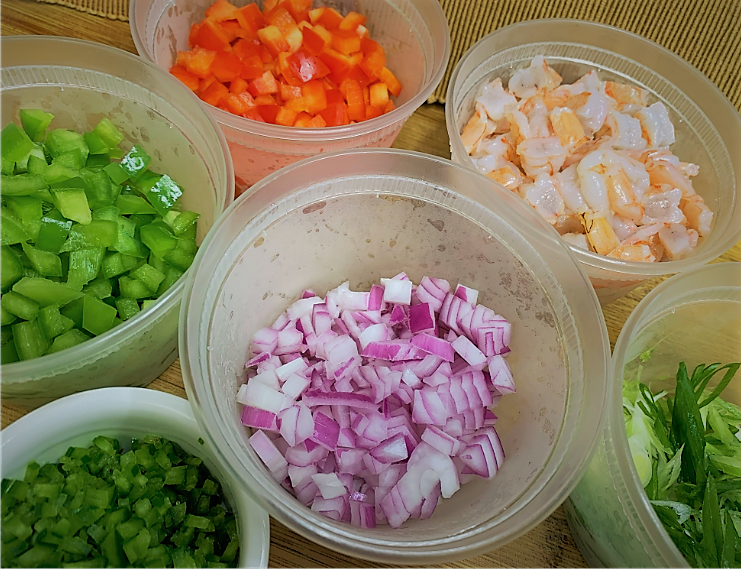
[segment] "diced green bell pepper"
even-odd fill
[[[37,248],[54,253],[59,253],[66,240],[69,233],[72,227],[73,222],[64,218],[55,208],[42,217],[40,229],[35,243]]]
[[[85,295],[83,303],[83,328],[95,335],[101,334],[109,330],[113,325],[113,320],[116,316],[117,310],[98,299],[88,295]]]
[[[6,201],[11,210],[15,213],[25,226],[29,229],[35,224],[40,224],[41,219],[43,214],[42,209],[43,202],[39,198],[30,196],[15,196],[13,197],[7,197]],[[35,231],[38,232],[38,226]]]
[[[51,192],[54,199],[55,206],[61,213],[66,218],[77,222],[86,225],[90,223],[92,219],[91,212],[84,189],[74,188],[52,188]]]
[[[159,178],[157,182],[146,194],[148,200],[160,215],[165,216],[177,203],[183,192],[179,185],[166,174]]]
[[[20,360],[19,359],[17,352],[14,341],[11,341],[1,346],[0,351],[0,363],[4,365],[6,364],[13,363]],[[3,544],[3,547],[6,547],[6,544]]]
[[[153,293],[142,281],[123,276],[118,280],[120,291],[122,297],[137,300],[152,297]]]
[[[38,249],[26,243],[22,244],[23,250],[36,272],[42,276],[49,277],[59,277],[63,276],[61,259],[57,254],[50,252]]]
[[[43,145],[39,144],[34,144],[34,146],[25,157],[16,163],[15,168],[15,174],[23,173],[38,174],[43,175],[46,167],[46,160],[44,152]],[[30,162],[35,170],[40,170],[42,171],[29,171],[29,163]],[[43,171],[41,168],[43,162]],[[35,160],[31,160],[33,157]]]
[[[122,215],[135,214],[151,214],[155,213],[154,208],[144,199],[138,196],[132,195],[122,195],[117,198],[115,206],[120,209]]]
[[[168,266],[165,272],[165,278],[160,285],[157,292],[157,297],[161,296],[171,287],[175,284],[184,273],[184,272],[174,267]]]
[[[16,282],[22,278],[23,274],[23,268],[19,259],[15,252],[8,245],[3,245],[0,249],[0,279],[2,292],[9,290]]]
[[[19,218],[7,207],[0,207],[0,245],[12,245],[25,242],[30,239],[30,235]]]
[[[53,158],[52,163],[65,167],[78,170],[84,167],[86,163],[88,155],[84,153],[79,149],[63,153]]]
[[[161,283],[165,279],[165,274],[148,264],[144,264],[130,273],[130,277],[137,279],[143,282],[151,292],[151,295],[155,295]]]
[[[20,322],[11,326],[16,350],[20,360],[27,360],[42,356],[49,350],[49,343],[42,330],[38,320]]]
[[[35,319],[39,311],[39,303],[28,297],[13,291],[8,291],[2,295],[1,300],[2,308],[14,315],[25,320],[31,320]]]
[[[101,138],[109,148],[115,148],[123,141],[124,136],[110,120],[105,116],[96,126],[92,131],[92,133]]]
[[[67,281],[70,286],[75,289],[80,289],[86,284],[94,279],[98,276],[105,253],[105,248],[100,247],[96,248],[82,249],[70,252],[70,262]]]
[[[120,211],[117,207],[113,206],[107,206],[95,210],[92,212],[92,216],[93,220],[118,221],[120,215]]]
[[[25,277],[13,285],[12,290],[17,293],[25,296],[35,301],[42,307],[51,306],[49,305],[63,306],[76,299],[82,297],[82,293],[74,289],[69,284],[56,282],[43,278],[33,278]]]
[[[6,310],[0,305],[0,325],[5,326],[11,324],[17,320],[17,317]]]
[[[178,239],[174,235],[169,227],[165,223],[156,221],[140,228],[140,235],[142,243],[156,256],[164,258],[168,253],[174,250],[178,243]]]
[[[81,250],[79,249],[104,248],[113,246],[117,242],[118,230],[118,223],[114,221],[100,220],[93,220],[89,224],[85,225],[76,224],[72,226],[68,239],[62,247],[61,252]]]
[[[46,149],[53,158],[69,152],[73,152],[78,151],[83,157],[83,163],[87,158],[89,151],[83,135],[71,130],[57,129],[49,132],[46,137],[45,142]]]
[[[38,320],[45,335],[50,341],[74,328],[74,321],[60,313],[59,309],[55,306],[47,306],[39,311]]]
[[[151,158],[143,148],[136,143],[120,162],[121,167],[122,167],[132,181],[136,181],[140,177],[147,171],[151,162]]]
[[[95,155],[105,155],[107,159],[107,155],[109,148],[105,141],[96,134],[92,132],[83,134],[84,139],[88,147],[89,153],[90,156]]]
[[[40,109],[21,109],[19,112],[21,124],[24,130],[32,141],[39,142],[43,139],[50,124],[55,116]]]
[[[110,280],[103,275],[101,275],[83,288],[83,292],[86,294],[102,300],[111,296],[112,292],[112,285]]]
[[[128,320],[140,312],[140,308],[138,303],[136,300],[124,297],[116,299],[116,305],[120,318],[124,321]]]
[[[76,328],[82,328],[83,306],[84,296],[81,297],[70,302],[60,309],[60,313],[73,321]]]
[[[33,142],[23,130],[13,123],[9,123],[0,134],[0,143],[2,159],[13,163],[23,158],[33,147]]]
[[[94,155],[90,154],[85,164],[85,168],[94,169],[97,171],[102,170],[105,166],[109,164],[109,156],[102,154],[98,155]]]
[[[180,238],[177,242],[176,247],[164,256],[165,261],[169,264],[183,271],[187,270],[194,260],[197,250],[197,246],[194,240]]]
[[[180,237],[190,228],[195,225],[200,217],[200,214],[192,211],[184,211],[179,213],[172,223],[171,226],[176,236]]]
[[[44,176],[25,173],[12,176],[0,176],[0,189],[5,196],[26,196],[31,195],[40,190],[48,188],[47,182]]]
[[[130,256],[145,259],[148,255],[148,249],[137,238],[130,235],[124,230],[118,230],[116,243],[109,249]]]
[[[29,155],[27,165],[26,165],[28,173],[34,175],[43,175],[46,181],[46,176],[45,176],[48,165],[46,161],[45,157],[41,157],[35,156],[33,153]]]
[[[114,194],[113,186],[108,176],[102,171],[93,171],[86,169],[81,171],[81,175],[86,182],[88,187],[86,191],[90,208],[94,210],[104,207],[114,205],[117,197]]]
[[[43,173],[45,179],[48,184],[53,186],[53,185],[62,183],[68,180],[76,178],[79,174],[79,170],[52,163],[46,167]]]
[[[49,353],[55,353],[82,343],[91,338],[88,335],[77,329],[72,329],[56,338],[49,349]]]
[[[116,184],[122,184],[129,179],[127,172],[122,168],[120,164],[113,162],[103,168],[103,171],[109,176],[110,180]]]

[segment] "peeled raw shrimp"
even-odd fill
[[[712,225],[713,212],[707,207],[700,195],[695,195],[684,198],[680,201],[680,206],[687,220],[688,226],[698,232],[700,236],[704,236],[708,234]]]
[[[605,124],[610,130],[613,141],[613,147],[618,150],[625,149],[641,149],[646,147],[647,143],[642,135],[641,124],[639,120],[614,110],[609,113],[606,119]]]
[[[541,173],[545,173],[551,176],[560,170],[566,157],[566,150],[561,146],[559,138],[555,136],[541,138],[529,138],[520,143],[515,149],[521,160],[522,166],[528,176],[534,177]]]
[[[596,91],[584,92],[573,97],[567,101],[566,106],[574,110],[586,133],[589,137],[602,128],[609,113],[613,108],[614,102],[603,94]]]
[[[535,95],[555,88],[559,86],[562,80],[561,76],[551,68],[547,64],[542,56],[535,56],[532,61],[530,67],[516,71],[509,80],[508,87],[509,91],[519,98],[526,99]]]
[[[505,116],[510,125],[510,132],[514,146],[516,147],[526,139],[531,138],[532,136],[529,123],[525,114],[518,110],[513,110]]]
[[[674,128],[669,117],[667,109],[660,101],[650,106],[643,108],[634,114],[634,118],[639,120],[644,138],[650,147],[667,147],[675,142],[675,137]]]
[[[576,213],[583,213],[588,211],[588,207],[582,195],[576,165],[572,165],[553,176],[558,190],[564,201],[568,211]]]
[[[651,192],[644,201],[645,214],[641,222],[645,225],[659,222],[664,223],[686,223],[687,221],[683,212],[679,207],[682,196],[681,189],[674,188],[667,191]]]
[[[520,187],[524,180],[518,168],[509,162],[508,164],[500,168],[493,170],[485,175],[510,190],[515,191]]]
[[[484,87],[481,96],[477,99],[477,103],[481,104],[489,118],[496,122],[502,121],[507,114],[518,107],[518,102],[514,95],[508,93],[503,89],[501,79],[497,77],[495,80]]]
[[[543,173],[536,176],[533,183],[523,184],[519,190],[521,195],[529,204],[535,208],[538,213],[550,223],[554,225],[559,215],[563,214],[565,210],[565,205],[563,200],[557,189],[555,184],[550,175]]]
[[[548,137],[555,133],[551,131],[548,111],[541,97],[536,96],[531,98],[532,104],[527,112],[522,111],[527,117],[530,128],[531,137],[542,138]]]
[[[619,246],[620,242],[606,217],[604,213],[594,213],[587,212],[583,216],[588,241],[596,253],[604,255],[608,254]]]
[[[697,244],[698,234],[694,229],[687,229],[684,225],[678,224],[670,224],[663,227],[658,233],[659,238],[664,248],[666,254],[670,260],[678,260],[686,257]]]
[[[550,120],[553,131],[559,138],[562,146],[567,149],[572,149],[588,141],[582,125],[574,111],[565,107],[557,107],[550,112]]]
[[[566,233],[561,235],[564,240],[568,243],[586,250],[591,251],[589,243],[585,234],[573,233]]]
[[[643,206],[638,202],[630,180],[622,166],[621,157],[611,150],[599,150],[589,154],[581,161],[577,167],[582,193],[590,208],[594,211],[606,213],[611,210],[618,215],[638,223],[643,216]]]
[[[619,240],[622,242],[637,231],[638,227],[633,221],[621,217],[617,215],[611,215],[607,217],[610,224]]]
[[[640,88],[625,84],[609,81],[605,81],[604,88],[606,94],[617,102],[618,108],[620,111],[627,105],[637,105],[645,107],[648,101],[648,95],[646,91]]]
[[[684,197],[689,197],[696,194],[690,180],[682,174],[682,171],[676,166],[664,160],[653,160],[652,164],[646,168],[649,175],[650,181],[653,185],[667,184],[680,189]]]
[[[555,223],[553,225],[559,234],[563,235],[568,233],[577,234],[583,234],[585,231],[582,221],[582,216],[579,214],[567,212],[558,216]]]
[[[469,155],[475,148],[484,135],[487,128],[487,116],[483,106],[477,103],[475,112],[468,122],[463,128],[461,132],[461,138],[465,147]]]

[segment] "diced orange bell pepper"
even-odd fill
[[[211,65],[210,71],[221,83],[230,82],[239,77],[243,69],[243,65],[239,59],[234,53],[222,51],[217,53]]]
[[[188,46],[191,48],[195,47],[195,39],[198,32],[201,26],[201,23],[193,23],[190,29],[188,40]],[[178,54],[183,53],[182,51]]]
[[[327,108],[319,112],[319,114],[325,121],[327,126],[331,127],[344,125],[349,123],[344,102],[328,104]]]
[[[289,0],[283,0],[276,6],[285,10],[289,14],[296,24],[303,20],[308,20],[308,11],[296,10],[293,5]]]
[[[289,44],[283,36],[278,27],[274,25],[270,25],[261,29],[257,32],[260,40],[267,49],[270,54],[274,57],[283,52],[288,52],[290,48]]]
[[[344,79],[340,86],[340,90],[343,94],[347,103],[347,109],[350,120],[361,121],[365,119],[365,107],[366,107],[363,95],[363,91],[358,82],[352,79]]]
[[[364,55],[364,58],[360,65],[361,69],[372,79],[376,79],[380,77],[386,62],[385,52],[381,46],[376,42],[366,37],[361,40],[361,49]]]
[[[186,67],[189,72],[198,77],[203,79],[211,75],[210,71],[210,67],[216,56],[216,52],[202,48],[196,48],[191,51],[191,56],[186,63]]]
[[[332,8],[327,8],[323,13],[319,19],[318,22],[328,30],[334,30],[338,28],[343,19],[343,17],[339,12]]]
[[[312,24],[316,25],[326,10],[324,6],[309,10],[309,13],[308,13],[310,21]]]
[[[240,94],[247,91],[248,83],[244,78],[239,77],[234,80],[230,83],[229,89],[230,93],[235,94]]]
[[[385,110],[384,108],[384,114],[393,111],[396,107],[393,101],[390,99],[386,108]]]
[[[292,99],[298,98],[302,96],[302,91],[301,87],[295,86],[291,86],[285,83],[280,83],[280,93],[281,97],[284,101],[288,101]]]
[[[220,21],[235,19],[237,8],[227,0],[217,0],[205,11],[206,18],[207,18],[216,22],[222,22]]]
[[[294,123],[294,126],[299,127],[307,127],[309,123],[313,117],[307,112],[303,111],[303,112],[298,113],[297,117]]]
[[[255,33],[264,26],[264,21],[262,13],[259,8],[255,3],[251,3],[237,10],[235,16],[240,26]]]
[[[364,54],[360,51],[358,51],[349,55],[350,59],[354,66],[359,66],[361,62],[362,62],[364,58]]]
[[[302,88],[302,94],[308,105],[307,111],[312,114],[316,114],[327,107],[327,102],[326,91],[321,81],[315,79],[308,82]]]
[[[175,65],[182,67],[187,69],[188,64],[192,56],[193,51],[179,51],[176,60]]]
[[[266,71],[265,65],[258,56],[250,56],[242,60],[242,69],[240,75],[240,77],[246,80],[250,80],[255,79],[263,75],[264,71]]]
[[[241,115],[245,113],[250,109],[256,106],[256,102],[248,92],[244,92],[239,94],[229,94],[223,98],[222,103],[231,112],[235,114]]]
[[[332,33],[322,26],[323,25],[318,24],[311,29],[316,33],[321,36],[324,41],[324,47],[327,48],[331,46],[332,38]]]
[[[294,12],[299,13],[307,12],[311,9],[312,5],[312,0],[288,0],[293,8]]]
[[[335,82],[339,84],[348,74],[352,70],[353,66],[352,62],[348,57],[333,49],[328,48],[317,57],[330,69],[329,77]]]
[[[271,105],[258,105],[256,108],[259,113],[267,123],[276,124],[276,120],[277,116],[280,111],[281,107],[275,104]]]
[[[257,38],[256,34],[252,34],[252,32],[241,27],[237,21],[233,20],[229,20],[218,23],[226,35],[228,40],[230,43],[239,38],[245,38],[252,37]]]
[[[294,123],[298,114],[298,113],[285,107],[280,107],[275,119],[275,123],[279,125],[288,126],[293,126]]]
[[[285,102],[285,107],[298,113],[304,112],[308,113],[309,107],[309,102],[303,96],[292,99]]]
[[[275,99],[272,95],[267,94],[263,95],[260,95],[254,98],[256,105],[273,105],[277,104]]]
[[[263,5],[263,14],[264,14],[270,11],[278,5],[279,1],[280,0],[264,0]]]
[[[273,60],[268,63],[264,63],[263,66],[264,71],[270,71],[274,76],[279,75],[279,71],[278,62],[277,60]]]
[[[265,73],[259,78],[253,80],[249,83],[248,88],[249,92],[254,96],[276,93],[279,91],[278,83],[273,75],[270,71],[265,71]]]
[[[344,18],[340,23],[338,27],[341,30],[355,31],[359,25],[363,25],[366,21],[366,17],[359,14],[351,10]]]
[[[199,85],[200,81],[198,77],[191,73],[187,71],[183,66],[175,65],[170,69],[170,73],[183,83],[190,89],[193,91],[197,91],[199,89]]]
[[[322,80],[326,90],[335,89],[333,90],[338,90],[338,85],[328,77],[323,77]]]
[[[370,36],[369,35],[369,30],[363,25],[359,25],[355,30],[358,35],[362,38]]]
[[[363,98],[366,108],[370,105],[370,94],[369,89],[368,87],[364,87],[362,88]]]
[[[370,85],[370,105],[383,111],[389,103],[389,96],[387,86],[382,82],[378,82]]]
[[[307,127],[312,128],[322,128],[326,126],[327,126],[327,124],[323,117],[321,115],[317,115],[311,119],[307,125]]]
[[[361,38],[353,31],[336,29],[332,33],[332,47],[336,50],[346,55],[348,55],[361,50]]]
[[[302,32],[303,36],[303,45],[312,55],[319,55],[324,49],[326,45],[324,39],[312,29],[304,28]]]
[[[198,89],[200,93],[201,93],[207,90],[212,83],[217,82],[214,76],[212,75],[207,76],[207,77],[200,80]]]
[[[385,83],[390,93],[395,96],[399,96],[402,88],[401,84],[398,80],[388,68],[384,67],[382,71],[380,76],[380,80]]]
[[[211,105],[216,106],[222,101],[222,99],[229,95],[229,92],[226,86],[215,80],[205,89],[201,91],[200,96],[201,99]]]
[[[369,120],[375,118],[384,114],[382,109],[377,108],[372,106],[367,106],[366,109],[366,115],[365,120]]]
[[[195,33],[193,37],[193,41],[194,45],[215,51],[221,51],[230,49],[230,45],[228,37],[224,30],[218,24],[211,20],[206,19]]]

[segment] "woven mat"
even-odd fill
[[[483,36],[505,25],[536,18],[574,18],[608,24],[633,32],[656,42],[674,52],[698,68],[720,88],[736,108],[741,111],[741,0],[440,0],[448,19],[452,38],[452,49],[449,67],[440,85],[429,101],[444,102],[449,78],[455,65],[470,46]],[[60,4],[93,14],[121,20],[128,20],[128,0],[40,0],[44,2]]]

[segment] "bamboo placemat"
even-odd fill
[[[521,21],[539,18],[572,18],[608,24],[633,32],[658,43],[693,64],[721,89],[735,107],[741,111],[741,0],[440,0],[447,17],[451,32],[452,46],[450,64],[440,85],[428,102],[444,102],[449,78],[455,65],[470,46],[483,36],[498,28]],[[129,0],[39,0],[47,3],[60,4],[93,14],[127,21]]]

